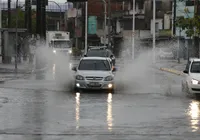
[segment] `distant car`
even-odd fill
[[[110,58],[112,61],[113,66],[115,66],[115,60],[116,62],[115,57],[111,50],[107,49],[102,49],[94,48],[96,49],[92,49],[88,50],[87,54],[84,56],[89,57],[101,57]]]
[[[109,90],[110,92],[114,92],[114,73],[116,70],[116,68],[112,68],[108,59],[103,57],[82,57],[77,67],[74,67],[71,69],[75,71],[75,77],[74,88],[75,90],[84,89],[89,89],[102,90],[100,89]]]
[[[93,49],[98,50],[99,50],[102,49],[100,50],[107,49],[109,48],[106,46],[89,46],[89,50],[93,50],[91,49],[95,50]]]
[[[182,91],[188,95],[197,94],[195,95],[200,95],[200,59],[194,58],[190,59],[190,60],[186,66],[185,70],[183,71],[186,75],[184,79],[182,81]]]

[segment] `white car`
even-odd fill
[[[114,73],[116,70],[116,68],[112,68],[112,67],[109,61],[110,61],[109,59],[102,57],[82,57],[77,67],[74,67],[71,69],[75,71],[75,79],[74,86],[75,90],[81,89],[85,89],[104,90],[108,90],[112,92],[114,92]]]
[[[186,68],[183,72],[185,73],[185,77],[182,81],[182,91],[187,94],[185,95],[190,95],[194,94],[197,95],[199,94],[200,96],[200,59],[192,58],[194,59],[190,59],[190,60],[186,66]]]

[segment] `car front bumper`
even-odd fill
[[[99,90],[103,89],[107,90],[111,90],[114,89],[114,81],[91,81],[79,80],[75,80],[75,88],[80,89],[86,89]],[[97,85],[91,85],[91,83],[95,83],[94,82],[99,84]]]
[[[198,84],[199,85],[190,84],[188,88],[189,88],[189,92],[195,94],[200,94],[200,85]]]

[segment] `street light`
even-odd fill
[[[107,4],[105,0],[101,0],[104,2],[104,46],[106,46],[106,22],[107,14],[106,16],[107,12],[106,13],[107,9],[106,11]]]
[[[51,2],[55,4],[59,7],[60,11],[60,26],[61,24],[62,18],[61,20],[62,15],[62,11],[60,6],[57,2],[53,1],[49,1],[47,2]],[[59,25],[59,30],[61,30],[60,27]]]

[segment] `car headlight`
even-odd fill
[[[192,84],[196,85],[200,82],[197,80],[193,79],[191,80]]]
[[[76,78],[76,80],[84,80],[84,77],[80,75],[77,75]]]
[[[113,80],[113,76],[107,76],[107,78],[106,76],[104,80],[107,81],[112,81]]]
[[[72,52],[72,50],[69,50],[70,55]]]
[[[56,54],[56,50],[52,50],[54,51],[52,52]]]

